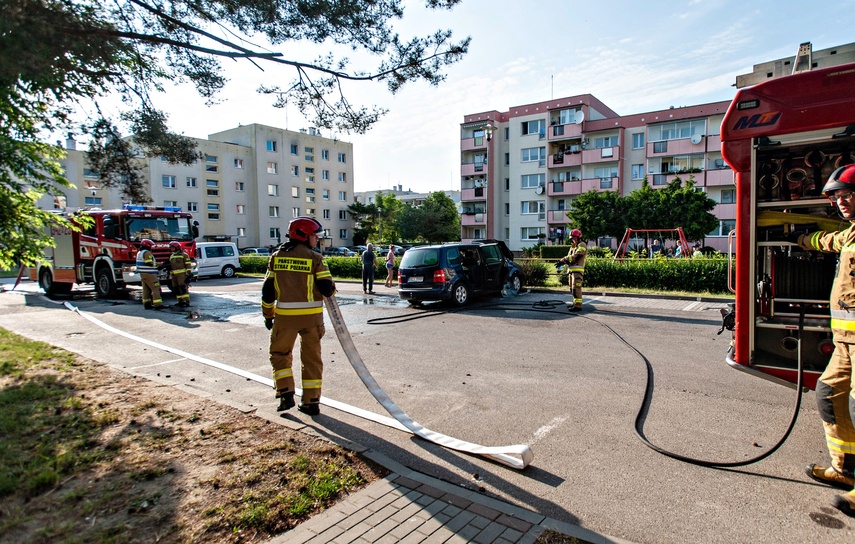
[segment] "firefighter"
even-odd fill
[[[574,305],[569,309],[572,311],[578,311],[582,309],[582,289],[584,273],[584,268],[587,249],[586,245],[581,242],[582,235],[581,231],[577,229],[573,229],[570,233],[571,241],[571,247],[566,256],[558,261],[558,265],[567,265],[566,268],[568,275],[569,284],[574,297]]]
[[[822,191],[838,209],[839,215],[852,223],[847,229],[835,232],[822,231],[804,234],[794,233],[788,238],[804,249],[840,254],[837,270],[830,298],[831,324],[835,349],[827,366],[817,382],[816,397],[819,412],[825,431],[827,447],[831,458],[830,467],[823,467],[812,464],[806,467],[807,476],[815,480],[850,492],[834,498],[833,506],[850,516],[855,516],[855,429],[855,396],[852,389],[852,362],[855,357],[855,165],[847,165],[837,169],[831,174]]]
[[[192,262],[189,256],[182,248],[181,244],[177,241],[171,241],[168,246],[172,249],[172,254],[169,261],[171,272],[172,290],[176,295],[179,307],[190,307],[189,282],[190,275],[192,268]]]
[[[151,309],[160,310],[162,306],[162,299],[158,275],[158,267],[157,262],[151,250],[155,243],[149,239],[143,239],[140,244],[141,246],[136,256],[136,271],[140,274],[142,286],[142,300],[145,309]]]
[[[321,351],[321,340],[325,332],[323,314],[323,297],[332,296],[336,291],[331,274],[319,252],[312,250],[318,245],[318,234],[323,231],[322,225],[312,217],[298,217],[289,223],[288,233],[289,241],[272,254],[269,260],[267,273],[262,289],[262,311],[267,329],[272,330],[269,351],[277,397],[280,401],[277,411],[284,411],[295,406],[294,396],[295,386],[292,369],[294,343],[298,334],[301,340],[300,349],[302,388],[302,400],[298,410],[309,415],[319,415],[323,367]]]

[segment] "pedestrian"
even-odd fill
[[[695,244],[692,249],[693,249],[692,254],[692,258],[703,258],[703,254],[700,249],[700,246],[697,244]]]
[[[172,241],[169,245],[173,252],[169,259],[169,263],[171,270],[172,289],[176,296],[179,307],[190,307],[189,282],[190,276],[192,269],[192,262],[189,256],[183,249],[179,241]]]
[[[289,240],[270,256],[267,273],[262,288],[262,310],[266,328],[271,331],[269,352],[277,398],[281,401],[276,411],[285,411],[294,406],[295,383],[292,370],[294,345],[299,334],[302,388],[302,400],[298,410],[312,416],[319,414],[322,385],[323,364],[321,348],[321,340],[325,333],[323,313],[323,298],[333,296],[336,291],[332,276],[324,262],[321,254],[312,249],[318,245],[318,234],[324,231],[322,225],[312,217],[298,217],[289,223],[288,234]]]
[[[855,426],[855,394],[852,389],[852,362],[855,357],[855,300],[855,286],[852,279],[855,274],[855,261],[851,257],[855,241],[855,165],[847,165],[837,169],[831,174],[822,191],[837,208],[840,216],[851,223],[847,229],[835,232],[820,231],[806,234],[792,233],[788,240],[807,250],[840,254],[837,270],[830,297],[831,325],[835,347],[828,364],[816,384],[816,400],[820,417],[823,422],[827,446],[831,459],[830,467],[824,467],[813,464],[807,466],[805,470],[808,476],[814,480],[849,491],[834,498],[832,505],[847,515],[855,517]]]
[[[142,300],[145,309],[151,309],[160,310],[162,306],[162,298],[158,274],[159,271],[156,259],[151,250],[154,246],[154,242],[149,239],[143,239],[140,243],[140,249],[136,256],[136,271],[140,275],[142,286]]]
[[[674,255],[675,258],[681,258],[682,256],[682,244],[678,243],[675,250]]]
[[[375,274],[376,262],[377,258],[373,250],[374,247],[372,243],[368,243],[366,249],[361,255],[362,269],[362,280],[363,290],[365,294],[375,294],[373,290],[373,286]]]
[[[394,264],[395,256],[395,246],[390,244],[389,250],[386,256],[386,264],[387,276],[385,284],[386,287],[389,288],[393,287]]]
[[[574,297],[574,303],[570,310],[573,311],[578,311],[582,309],[582,289],[584,273],[584,268],[587,249],[586,245],[582,243],[581,239],[582,235],[580,230],[574,228],[570,233],[571,242],[569,251],[567,255],[558,261],[559,265],[567,265],[566,270],[568,274],[569,285]]]

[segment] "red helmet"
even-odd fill
[[[177,241],[172,241],[169,243],[169,247],[174,251],[178,251],[182,249],[182,248],[181,244]]]
[[[573,229],[572,231],[571,229],[570,236],[573,237],[577,237],[581,239],[582,235],[581,231],[578,229]]]
[[[142,239],[140,243],[141,247],[144,248],[151,248],[154,246],[154,242],[152,240],[148,239]]]
[[[832,172],[822,190],[825,196],[832,198],[835,191],[846,188],[851,190],[855,190],[855,164],[850,164],[838,168]]]
[[[299,217],[289,222],[288,233],[288,237],[292,240],[304,242],[308,241],[309,235],[322,233],[324,229],[318,221],[310,217]]]

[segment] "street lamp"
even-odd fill
[[[377,209],[378,213],[378,238],[379,238],[378,242],[382,244],[382,207],[378,207]]]

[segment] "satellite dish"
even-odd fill
[[[699,134],[696,134],[691,137],[691,143],[695,145],[700,143],[702,139],[703,135]]]
[[[582,110],[578,110],[575,114],[575,124],[581,124],[584,120],[585,116],[583,111]]]
[[[539,195],[543,194],[544,190],[544,187],[542,186],[538,186],[535,191],[537,195]]]

